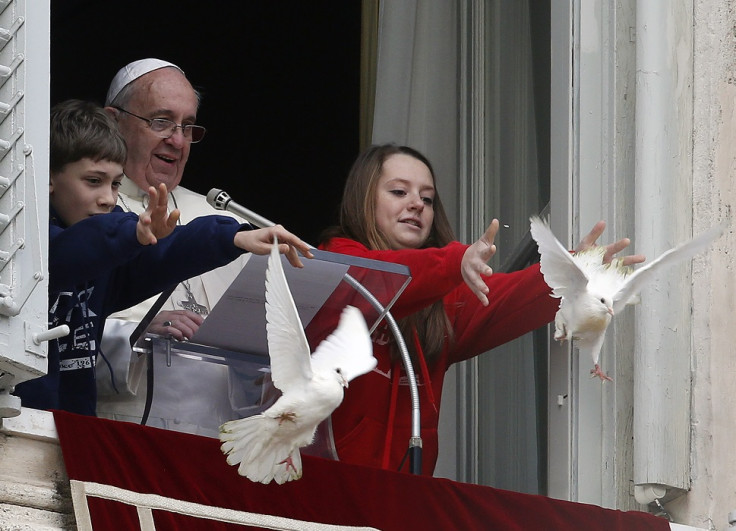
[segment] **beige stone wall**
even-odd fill
[[[21,418],[0,420],[0,529],[18,531],[68,530],[76,528],[69,485],[58,441],[54,438],[53,419],[50,413],[25,411]]]
[[[723,530],[728,528],[727,514],[736,508],[736,373],[736,276],[735,272],[736,238],[730,226],[728,231],[715,245],[708,256],[695,258],[693,265],[694,300],[693,307],[693,372],[691,468],[692,480],[691,491],[666,506],[677,522],[710,529]],[[694,4],[694,73],[693,204],[694,232],[699,232],[729,217],[735,217],[736,193],[734,187],[736,176],[736,4],[731,0],[696,0]]]

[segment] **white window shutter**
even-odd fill
[[[48,177],[50,10],[49,0],[0,0],[0,417],[9,417],[19,413],[19,401],[8,394],[19,383],[47,372],[47,345],[43,340],[47,335]]]

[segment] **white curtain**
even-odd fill
[[[458,98],[457,59],[458,55],[456,1],[389,0],[380,3],[375,109],[372,143],[394,142],[411,146],[421,151],[431,160],[437,176],[439,189],[451,220],[455,220],[456,212],[455,202],[458,160]]]
[[[392,141],[409,145],[425,153],[434,165],[441,195],[457,235],[469,234],[471,241],[480,236],[466,231],[469,217],[480,219],[475,225],[482,226],[496,216],[507,226],[499,236],[499,264],[528,229],[528,216],[538,211],[545,187],[539,187],[538,146],[529,0],[487,0],[478,5],[475,0],[432,1],[392,0],[380,4],[373,143]],[[478,397],[456,381],[454,372],[448,374],[443,398],[439,463],[436,475],[528,492],[539,492],[538,453],[537,390],[535,384],[535,358],[530,337],[481,356],[462,371],[464,383],[472,379]],[[485,190],[479,207],[468,207],[474,193],[467,190]],[[485,123],[480,132],[467,133],[469,121]],[[469,101],[485,101],[479,112]],[[484,64],[467,58],[474,53]],[[483,68],[485,75],[478,76],[477,68]],[[485,115],[467,117],[470,108],[472,113]],[[474,449],[457,448],[458,443]],[[457,411],[464,417],[457,421]],[[469,146],[485,146],[474,150]]]

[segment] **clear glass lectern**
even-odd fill
[[[179,342],[166,337],[150,334],[134,339],[134,350],[148,359],[149,380],[147,393],[151,393],[147,425],[216,437],[223,422],[260,413],[271,405],[280,393],[270,382],[265,313],[265,279],[267,256],[252,256],[193,337],[188,342]],[[355,306],[362,311],[371,332],[377,327],[411,279],[407,266],[316,250],[314,260],[303,259],[304,269],[293,268],[282,255],[286,277],[312,350],[336,328],[342,310],[347,305]],[[333,458],[329,423],[322,423],[311,453]]]

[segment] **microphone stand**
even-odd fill
[[[422,442],[420,428],[420,408],[418,388],[412,362],[404,339],[394,318],[375,297],[372,293],[349,274],[345,274],[344,279],[348,284],[359,292],[373,307],[379,314],[385,317],[398,345],[409,383],[411,400],[411,434],[408,451],[410,466],[410,473],[420,475],[422,470]],[[253,225],[261,227],[272,227],[275,223],[247,209],[241,205],[237,205],[237,214]],[[226,210],[230,202],[230,196],[222,190],[212,189],[207,195],[207,202],[217,210]]]
[[[421,475],[422,443],[420,431],[420,409],[418,389],[411,359],[397,323],[390,312],[384,308],[371,292],[350,275],[346,273],[343,278],[362,295],[379,313],[384,315],[395,338],[399,347],[409,384],[412,407],[411,430],[411,435],[408,448],[410,464],[410,472],[417,475]]]

